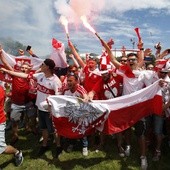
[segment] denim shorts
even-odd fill
[[[163,133],[163,127],[165,118],[157,115],[153,115],[153,119],[154,133],[157,135],[162,135]]]
[[[49,112],[45,112],[40,110],[38,110],[39,125],[39,126],[41,130],[47,129],[49,133],[54,133],[54,129],[52,121],[52,119]]]

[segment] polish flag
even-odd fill
[[[36,70],[39,69],[40,65],[43,63],[44,59],[37,58],[33,57],[25,56],[26,55],[20,56],[14,56],[7,53],[3,50],[2,49],[2,54],[3,54],[7,61],[12,67],[16,69],[22,65],[24,63],[28,63],[31,67],[32,65],[32,70]],[[2,62],[0,60],[0,65],[3,66]]]
[[[29,64],[33,71],[34,71],[40,68],[41,64],[43,63],[44,59],[37,58],[33,57],[25,56],[26,55],[18,56],[14,56],[7,53],[3,50],[2,49],[2,54],[3,54],[7,62],[11,66],[16,70],[18,70],[23,63],[25,63]],[[4,82],[11,82],[12,80],[11,76],[8,74],[7,73],[5,74],[1,72],[0,73],[0,80]],[[0,59],[0,67],[3,67],[3,64]]]
[[[72,96],[54,95],[48,97],[48,102],[51,106],[51,109],[53,120],[54,125],[59,135],[64,136],[68,138],[80,138],[86,135],[92,134],[96,129],[103,132],[107,134],[112,134],[120,132],[134,125],[138,121],[144,117],[154,114],[161,115],[162,113],[162,96],[160,88],[158,81],[153,84],[143,89],[128,95],[123,96],[112,99],[106,100],[93,100],[92,102],[86,103],[82,102],[82,100],[78,98]]]

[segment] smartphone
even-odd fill
[[[26,49],[26,51],[30,50],[31,48],[31,46],[29,44]]]

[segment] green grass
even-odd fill
[[[83,169],[92,170],[140,170],[139,147],[136,138],[133,134],[133,140],[132,151],[130,157],[122,158],[119,157],[118,152],[116,146],[116,140],[111,138],[111,136],[107,136],[106,138],[104,150],[97,153],[93,151],[91,147],[89,149],[89,154],[87,157],[83,157],[81,153],[81,148],[80,144],[76,147],[74,151],[70,153],[64,151],[58,159],[54,158],[55,152],[55,148],[54,144],[51,144],[52,147],[47,151],[45,155],[40,158],[39,159],[36,155],[39,149],[40,145],[38,142],[39,136],[37,137],[32,134],[25,134],[23,129],[19,131],[19,140],[15,146],[23,151],[24,159],[23,164],[19,167],[15,167],[13,160],[13,155],[9,155],[1,154],[0,157],[0,167],[5,170],[11,170],[15,169],[20,170],[48,170],[46,169],[55,170],[85,170]],[[166,141],[165,141],[162,147],[163,150],[161,160],[158,162],[152,162],[152,151],[148,149],[148,163],[149,165],[148,170],[166,170],[170,169],[170,160],[169,162],[170,154],[170,148],[168,148]],[[10,140],[10,135],[7,131],[7,144]]]

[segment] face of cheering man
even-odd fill
[[[159,70],[158,73],[158,77],[162,79],[166,79],[164,78],[168,75],[168,71]]]
[[[128,63],[131,68],[137,65],[137,55],[135,53],[131,53],[127,55],[127,59]]]
[[[97,63],[95,59],[89,59],[88,64],[87,62],[88,66],[88,67],[90,71],[94,71],[96,69],[97,65]]]
[[[104,73],[103,72],[102,77],[103,81],[106,82],[110,79],[110,73],[108,72]]]
[[[75,73],[70,73],[69,75],[68,73],[67,80],[67,86],[70,91],[73,92],[75,91],[78,83],[78,79],[77,75],[73,74]]]
[[[120,63],[124,65],[128,64],[127,63],[127,57],[123,57],[125,56],[121,57]]]
[[[28,64],[22,64],[21,68],[20,66],[20,71],[24,73],[29,73],[29,72],[31,68]]]

